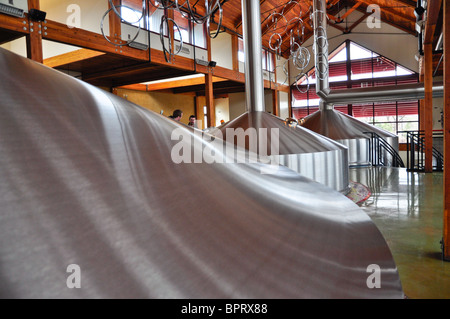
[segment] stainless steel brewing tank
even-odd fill
[[[290,125],[284,120],[269,113],[257,111],[251,111],[243,114],[237,118],[221,126],[217,129],[210,132],[215,135],[219,131],[224,140],[229,140],[228,133],[240,128],[245,131],[249,129],[254,129],[259,132],[266,130],[268,135],[267,144],[257,150],[258,155],[268,155],[274,162],[284,165],[300,174],[341,192],[345,193],[349,190],[348,163],[348,151],[346,147],[328,138],[296,125]],[[272,129],[278,130],[279,134],[276,138],[278,146],[276,155],[271,153],[271,143],[275,141],[272,137]],[[246,140],[245,148],[250,149],[251,147]]]
[[[189,154],[222,153],[220,141],[209,142],[195,136],[198,132],[102,90],[0,48],[0,148],[2,153],[0,157],[0,298],[167,298],[201,299],[248,298],[252,299],[277,298],[404,298],[397,268],[385,240],[368,215],[343,195],[281,166],[276,174],[260,174],[264,164],[210,163],[203,161],[177,164],[181,144]],[[370,288],[374,283],[372,265],[377,265],[382,288]],[[73,289],[78,282],[78,274],[81,289]]]
[[[334,109],[322,109],[304,118],[302,126],[332,139],[348,147],[349,166],[367,166],[372,164],[372,159],[379,155],[377,148],[372,148],[372,152],[370,152],[370,135],[366,132],[374,132],[386,141],[397,153],[399,149],[398,138],[396,135],[369,124],[368,124]],[[385,163],[392,163],[392,156],[386,152],[382,152],[381,156],[383,157]]]

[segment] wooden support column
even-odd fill
[[[208,120],[207,127],[215,127],[215,107],[214,103],[213,84],[213,77],[211,73],[207,73],[206,75],[205,73],[205,92],[207,111],[208,115],[207,118]]]
[[[32,60],[43,64],[43,59],[42,36],[42,26],[41,22],[33,21],[28,15],[29,29],[30,33],[26,36],[27,52],[27,57]],[[28,9],[35,9],[40,10],[40,5],[39,0],[28,0]]]
[[[419,130],[424,131],[424,122],[425,104],[425,99],[424,101],[423,99],[419,101]],[[423,83],[424,81],[424,74],[421,73],[419,76],[419,82]],[[422,58],[419,60],[423,62],[423,58]],[[420,68],[422,70],[423,70],[421,66]]]
[[[450,261],[450,4],[448,1],[444,1],[444,75],[444,149],[444,211],[443,234],[443,241],[444,247],[443,256],[445,260]]]
[[[121,24],[120,17],[112,10],[109,14],[109,30],[110,38],[115,38],[120,39],[121,37]],[[121,0],[112,0],[112,4],[113,3],[115,7],[121,5]],[[108,7],[111,8],[111,4],[108,0]],[[116,10],[120,12],[120,8],[116,8]]]
[[[232,65],[233,71],[235,71],[239,72],[239,60],[238,56],[239,48],[239,39],[237,35],[236,34],[232,34]]]
[[[174,26],[172,22],[169,22],[168,25],[169,29],[168,31],[170,40],[171,39],[172,39],[171,44],[170,52],[175,52],[175,35]],[[172,9],[168,9],[167,12],[167,17],[175,21],[174,18],[174,10]],[[209,39],[209,36],[208,37]],[[210,62],[210,59],[209,60]]]
[[[278,94],[278,90],[274,89],[272,91],[272,96],[273,112],[272,114],[276,116],[279,116],[279,110],[278,106],[279,102]]]
[[[424,116],[425,144],[425,172],[429,173],[433,171],[432,164],[432,150],[433,142],[432,138],[433,122],[433,94],[432,90],[433,86],[433,52],[432,44],[424,44],[425,66],[424,78],[425,86],[425,99]]]
[[[274,86],[272,89],[272,97],[273,111],[273,115],[278,116],[280,115],[279,108],[279,98],[278,87],[276,69],[276,56],[275,54],[271,54],[272,59],[272,63],[274,72]]]

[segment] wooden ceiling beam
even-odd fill
[[[2,29],[13,31],[20,33],[24,35],[28,35],[30,33],[29,28],[28,16],[26,15],[22,18],[15,17],[4,14],[1,14],[0,27]]]
[[[365,20],[372,14],[368,13],[364,13],[358,20],[353,23],[350,27],[344,28],[336,24],[329,21],[328,20],[328,25],[337,29],[343,32],[343,34],[347,34],[352,32],[352,30]]]
[[[205,83],[205,78],[206,77],[202,76],[200,77],[196,77],[188,79],[180,79],[171,81],[167,81],[155,83],[150,83],[146,84],[146,91],[156,91],[161,90],[172,89],[182,87],[187,87],[195,85],[204,85]],[[227,81],[227,79],[225,79],[213,76],[212,79],[213,83],[225,81]]]
[[[389,7],[384,6],[380,6],[381,11],[385,13],[386,14],[390,14],[402,20],[406,20],[405,21],[414,23],[417,21],[416,20],[415,16],[406,15],[396,10],[391,10],[391,8]],[[358,0],[360,1],[367,5],[367,6],[375,4],[374,1],[370,0]]]
[[[80,49],[70,52],[66,53],[45,59],[43,64],[49,67],[54,68],[84,60],[99,56],[106,55],[106,53],[87,49]]]
[[[435,30],[436,32],[436,26],[439,18],[439,14],[442,6],[442,0],[435,0],[431,1],[428,1],[427,8],[426,22],[425,29],[424,40],[424,44],[432,44],[434,40]]]
[[[215,82],[213,84],[213,92],[214,94],[220,91],[221,93],[225,93],[229,91],[231,92],[231,91],[235,92],[236,89],[242,92],[245,91],[245,86],[244,84],[231,81],[222,81],[221,83]],[[183,87],[173,88],[173,93],[176,94],[182,94],[191,92],[195,92],[201,95],[205,93],[206,88],[204,83],[202,84],[195,85]]]
[[[133,84],[168,78],[193,74],[187,70],[182,70],[175,68],[166,67],[153,64],[148,62],[146,63],[140,63],[135,65],[106,70],[89,74],[83,74],[83,79],[89,82],[90,81],[105,79],[125,79],[124,82],[130,82],[126,84]]]
[[[334,15],[328,14],[327,15],[329,18],[330,19],[335,21],[339,23],[344,21],[347,17],[361,5],[362,5],[362,3],[361,1],[357,1],[357,3],[351,8],[341,17],[335,17]]]
[[[311,34],[313,30],[309,24],[310,19],[310,15],[309,12],[306,12],[301,18],[306,29],[310,30]],[[286,31],[282,36],[282,43],[284,43],[290,35],[290,31],[294,29],[295,27],[295,25],[294,25]],[[306,42],[306,35],[305,33],[305,38],[304,42]]]
[[[390,25],[394,27],[412,35],[416,36],[416,32],[417,33],[415,29],[413,30],[404,26],[397,24],[391,21],[385,17],[381,16],[381,21]],[[367,6],[363,8],[360,8],[356,9],[360,12],[364,14],[368,13],[367,12]],[[368,17],[369,16],[373,13],[369,13]],[[414,19],[414,23],[415,25],[415,21]]]
[[[142,91],[147,92],[147,85],[143,84],[133,84],[129,85],[126,85],[113,88],[116,89],[124,89],[136,91]]]
[[[239,18],[235,20],[233,24],[235,29],[236,30],[241,27],[242,23],[242,13]],[[267,0],[260,0],[260,7],[265,1]],[[250,7],[249,9],[251,9]]]
[[[77,46],[88,49],[109,53],[120,56],[132,58],[138,60],[148,61],[149,57],[148,54],[148,50],[146,51],[136,49],[126,46],[115,46],[110,43],[100,34],[77,28],[70,28],[65,24],[46,19],[42,24],[45,31],[42,35],[44,39],[66,44]]]
[[[275,21],[269,21],[268,23],[264,24],[263,24],[262,28],[262,32],[261,32],[263,36],[268,32],[270,31],[273,26],[278,22]],[[294,2],[291,2],[286,6],[280,9],[278,13],[279,13],[283,12],[284,14],[290,12],[293,8],[297,6],[298,3],[293,1]]]
[[[327,0],[327,9],[330,9],[331,8],[339,2],[341,1],[339,0]]]
[[[411,0],[395,0],[395,1],[400,3],[406,6],[411,8],[415,8],[417,5],[417,3],[415,1]]]

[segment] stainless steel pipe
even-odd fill
[[[245,58],[245,78],[246,100],[246,105],[247,111],[265,111],[264,86],[262,68],[262,51],[260,5],[259,0],[242,0],[242,15],[243,35]]]
[[[415,83],[413,84],[407,84],[391,86],[373,87],[359,88],[331,91],[326,97],[326,102],[332,104],[349,104],[364,103],[383,102],[407,100],[417,100],[424,99],[425,95],[424,83]],[[443,97],[443,83],[435,83],[433,86],[433,97]]]
[[[360,88],[349,89],[334,91],[329,88],[328,51],[328,43],[322,36],[326,37],[327,18],[326,13],[326,0],[313,0],[314,28],[314,38],[316,77],[316,94],[321,98],[319,109],[332,109],[334,104],[345,104],[370,103],[384,101],[415,100],[424,98],[425,90],[423,83],[398,85],[378,87]],[[443,83],[437,83],[433,85],[433,97],[443,97]]]
[[[314,1],[313,6],[314,39],[315,64],[316,76],[316,93],[321,99],[325,100],[330,91],[329,82],[329,74],[328,70],[329,66],[328,57],[328,47],[327,28],[326,1]],[[325,106],[321,103],[321,107]]]

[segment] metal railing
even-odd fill
[[[407,170],[410,171],[422,172],[425,171],[425,131],[401,131],[397,133],[407,133]],[[433,167],[433,171],[443,171],[443,156],[441,152],[434,147],[432,147]],[[433,138],[437,138],[442,137],[443,133],[442,131],[433,131]]]
[[[369,149],[370,159],[373,166],[380,166],[401,167],[405,167],[404,163],[402,159],[396,150],[382,137],[378,134],[374,132],[363,132],[370,136],[369,143]]]

